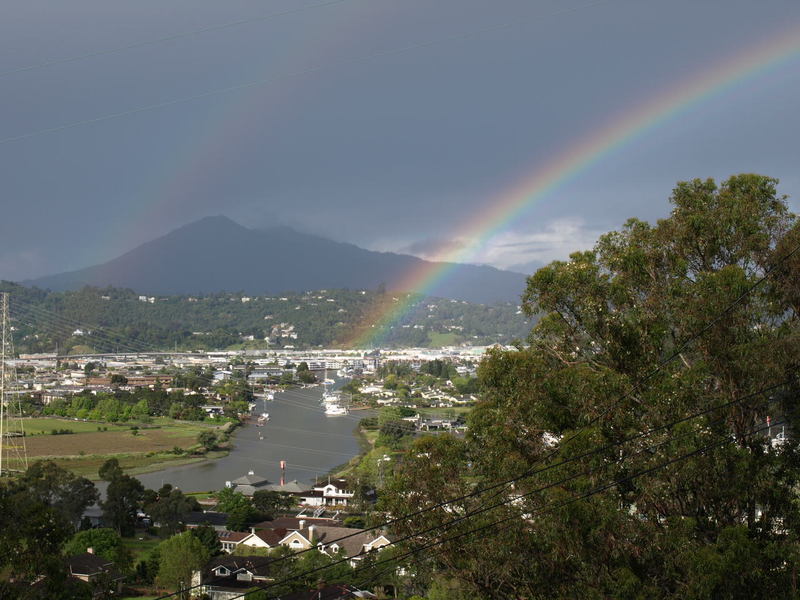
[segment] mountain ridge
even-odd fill
[[[368,250],[347,242],[334,241],[320,236],[299,232],[286,226],[258,230],[247,228],[224,216],[209,216],[182,226],[160,237],[142,244],[107,262],[73,271],[27,280],[20,283],[58,291],[78,289],[86,285],[98,287],[110,286],[133,289],[143,294],[165,295],[243,291],[254,295],[329,288],[374,289],[384,284],[389,291],[416,291],[401,288],[400,283],[410,271],[432,263],[410,255]],[[525,287],[525,275],[487,266],[438,263],[449,272],[427,292],[432,295],[478,303],[518,300]]]

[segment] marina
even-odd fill
[[[259,398],[255,400],[254,415],[259,415],[255,423],[247,424],[235,431],[232,438],[233,447],[229,455],[220,459],[166,469],[137,476],[147,488],[158,489],[164,483],[169,483],[185,491],[207,491],[221,489],[226,482],[252,470],[273,482],[281,480],[281,460],[286,462],[286,478],[312,482],[317,477],[321,477],[358,454],[361,448],[353,432],[362,416],[368,416],[362,411],[356,416],[342,412],[337,414],[337,418],[330,418],[322,404],[323,386],[305,387],[274,393],[274,399]]]

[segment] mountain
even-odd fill
[[[252,295],[330,288],[373,289],[384,283],[388,290],[409,291],[400,289],[404,277],[414,269],[422,268],[427,262],[413,256],[367,250],[348,243],[337,242],[284,227],[259,230],[246,228],[223,216],[201,219],[144,244],[109,262],[80,270],[44,277],[23,283],[57,291],[77,289],[86,285],[130,288],[142,294],[161,295],[213,293],[223,291],[242,291]],[[525,276],[491,267],[459,264],[452,267],[442,281],[427,292],[433,295],[472,302],[517,301],[525,288]]]

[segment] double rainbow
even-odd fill
[[[461,263],[468,262],[493,238],[549,194],[613,152],[693,107],[725,92],[758,75],[783,67],[800,56],[800,27],[793,28],[765,42],[745,49],[722,63],[698,72],[624,114],[603,124],[547,162],[536,167],[530,175],[520,180],[511,188],[496,197],[456,228],[452,238],[472,241],[466,246],[442,251],[431,260],[409,271],[392,288],[416,293],[379,302],[368,314],[347,344],[352,347],[366,347],[378,345],[382,337],[408,314],[420,294],[426,295]]]

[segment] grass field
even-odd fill
[[[129,428],[129,425],[123,426],[118,426],[108,423],[87,422],[79,420],[56,418],[29,418],[23,419],[23,426],[27,436],[32,436],[45,434],[49,435],[52,430],[69,429],[76,433],[80,433],[97,432],[99,428],[106,427],[110,431],[122,431]]]
[[[87,422],[53,418],[24,418],[25,440],[29,461],[47,458],[79,475],[97,479],[97,470],[108,458],[115,457],[129,474],[136,474],[222,456],[227,452],[210,453],[206,456],[187,456],[184,452],[193,449],[197,447],[197,436],[201,431],[216,428],[210,424],[157,419],[152,424],[140,425],[138,431],[131,430],[131,424],[119,425],[108,423]],[[59,430],[68,429],[74,432],[70,434],[51,435],[53,429]],[[98,432],[98,427],[106,430]],[[176,447],[183,452],[175,452]]]

